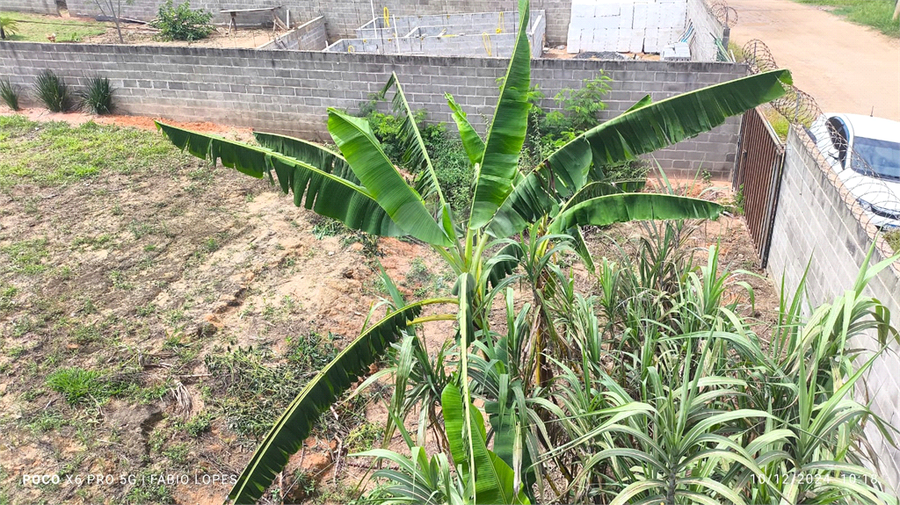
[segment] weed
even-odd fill
[[[136,315],[140,317],[147,317],[156,313],[158,308],[155,304],[149,303],[148,304],[136,307]]]
[[[121,395],[139,404],[149,404],[157,402],[165,397],[169,390],[169,384],[165,382],[148,386],[141,385],[137,382],[131,382],[126,389],[122,391]]]
[[[335,357],[336,352],[332,344],[336,337],[329,332],[327,336],[323,336],[317,333],[312,332],[298,337],[288,337],[286,340],[289,349],[286,357],[289,362],[307,370],[318,370],[325,366]]]
[[[885,234],[885,238],[892,249],[896,253],[900,253],[900,230],[895,230]]]
[[[87,315],[93,314],[97,312],[96,306],[91,298],[85,298],[82,303],[82,306],[80,310],[81,313]]]
[[[85,344],[97,341],[101,339],[101,335],[99,329],[94,325],[87,326],[79,324],[74,329],[71,334],[72,339],[79,344]]]
[[[734,211],[737,215],[744,215],[744,185],[742,184],[734,195],[732,207]]]
[[[108,234],[103,234],[95,237],[77,237],[72,243],[72,248],[80,248],[86,246],[90,247],[95,250],[105,248],[103,247],[112,241],[113,237]]]
[[[325,237],[337,236],[348,231],[348,230],[344,224],[337,220],[325,217],[318,220],[313,227],[312,232],[316,239],[321,240]]]
[[[125,273],[119,270],[111,270],[107,275],[109,280],[116,289],[127,290],[131,290],[135,286],[127,281]]]
[[[15,306],[15,297],[18,293],[18,289],[17,287],[5,284],[0,284],[0,313],[7,311]]]
[[[146,469],[136,476],[135,481],[135,485],[130,489],[125,498],[126,502],[134,504],[157,503],[173,503],[174,501],[170,488],[164,481],[161,481],[162,476],[165,472],[160,470]]]
[[[703,170],[701,174],[702,179],[704,183],[705,184],[709,185],[710,184],[712,179],[712,175],[710,171],[706,170]]]
[[[6,267],[11,271],[17,273],[21,273],[30,275],[42,273],[49,268],[41,262],[48,257],[47,246],[47,238],[22,241],[0,248],[0,252],[6,253],[10,261]]]
[[[183,429],[192,437],[197,437],[209,431],[211,427],[212,415],[205,413],[192,417],[190,420],[183,424]]]
[[[49,376],[46,381],[48,386],[52,389],[64,395],[69,404],[74,405],[89,397],[102,396],[104,391],[102,377],[99,372],[91,370],[85,370],[78,367],[59,369]]]
[[[68,87],[64,80],[49,70],[44,70],[36,77],[34,87],[36,97],[52,112],[68,112],[72,107],[72,98]]]
[[[67,424],[65,418],[55,411],[45,410],[41,410],[34,419],[27,423],[28,429],[35,433],[53,431],[59,429]]]
[[[374,423],[367,422],[352,429],[344,442],[347,449],[350,453],[364,451],[372,448],[380,439],[383,431],[382,427]]]
[[[203,245],[203,249],[208,253],[212,253],[220,249],[221,247],[220,243],[218,242],[216,238],[211,237],[205,241]]]
[[[6,104],[10,108],[14,111],[20,110],[19,103],[19,97],[18,88],[12,85],[7,79],[0,80],[0,97]]]
[[[229,428],[244,436],[259,437],[268,431],[281,411],[289,405],[296,395],[299,387],[309,378],[333,359],[337,351],[332,342],[316,334],[309,334],[290,340],[286,359],[278,360],[269,350],[252,348],[206,354],[205,364],[210,374],[207,402],[223,410]]]
[[[181,465],[186,462],[189,451],[189,445],[186,443],[178,443],[171,446],[162,451],[162,455],[170,459],[174,464]]]
[[[154,227],[150,224],[133,219],[128,225],[128,229],[131,231],[134,236],[134,238],[138,240],[150,234],[154,233]]]
[[[115,91],[108,78],[102,77],[94,77],[90,78],[86,89],[79,93],[84,108],[96,115],[111,114],[113,107],[113,95]]]

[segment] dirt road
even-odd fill
[[[870,29],[844,21],[839,17],[815,6],[799,4],[789,0],[728,0],[728,4],[739,12],[739,22],[732,30],[732,40],[741,45],[752,39],[761,39],[769,46],[779,67],[791,69],[796,86],[814,96],[824,111],[856,113],[869,115],[874,105],[875,115],[900,121],[900,40],[890,38]]]

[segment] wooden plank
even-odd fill
[[[227,14],[247,13],[258,12],[270,12],[283,7],[284,6],[276,6],[274,7],[263,8],[245,9],[221,10],[220,13]]]

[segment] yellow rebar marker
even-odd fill
[[[389,10],[387,6],[386,5],[383,9],[383,13],[385,26],[386,28],[390,28],[390,23]]]

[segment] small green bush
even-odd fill
[[[112,99],[113,99],[114,89],[108,78],[100,77],[94,77],[89,80],[87,88],[80,93],[83,107],[94,114],[101,115],[111,113],[113,108]]]
[[[19,104],[18,89],[9,82],[9,80],[0,80],[0,97],[12,110],[16,111],[20,110]]]
[[[149,24],[160,30],[160,39],[167,40],[196,41],[207,37],[214,31],[214,27],[210,24],[213,14],[203,9],[190,9],[189,1],[174,7],[172,0],[168,0],[159,9],[157,18]]]
[[[97,392],[102,386],[99,372],[74,367],[61,369],[56,371],[47,378],[47,385],[54,390],[64,395],[70,404],[75,404]]]
[[[446,126],[442,124],[425,123],[426,110],[414,111],[414,118],[435,171],[441,190],[453,209],[467,209],[472,197],[473,170],[461,142],[448,136]],[[375,135],[389,159],[399,162],[403,159],[406,148],[405,143],[405,136],[402,130],[404,118],[377,111],[377,99],[361,104],[360,115],[366,117]]]
[[[50,70],[43,70],[37,77],[34,85],[36,96],[51,112],[66,112],[72,108],[72,98],[68,87],[63,80]]]

